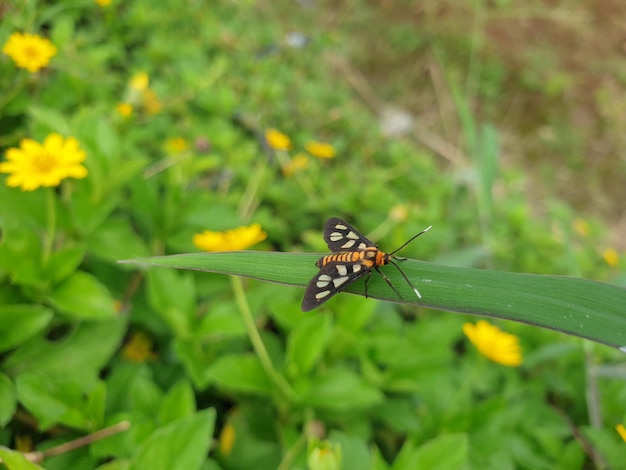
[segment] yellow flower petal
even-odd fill
[[[132,77],[130,81],[130,88],[137,91],[144,91],[148,89],[149,83],[149,75],[144,72],[139,72]]]
[[[27,434],[17,434],[15,437],[15,450],[25,453],[31,452],[35,449],[31,436]]]
[[[132,362],[140,363],[156,357],[156,354],[152,351],[153,341],[149,335],[141,331],[136,331],[131,336],[129,340],[122,349],[122,356]]]
[[[164,146],[165,149],[168,153],[173,154],[181,153],[188,149],[189,146],[187,141],[181,137],[173,137],[166,140]]]
[[[519,366],[522,362],[522,355],[517,336],[504,332],[497,327],[484,320],[480,320],[476,324],[466,323],[463,326],[463,332],[479,351],[483,355],[494,362],[507,366]]]
[[[119,114],[124,117],[128,117],[132,114],[133,110],[133,106],[131,104],[124,102],[117,104],[116,109],[118,113]]]
[[[313,141],[308,143],[305,147],[308,152],[312,155],[318,158],[328,159],[336,157],[336,151],[334,147],[330,144],[322,142]]]
[[[2,48],[2,52],[10,57],[18,67],[24,68],[33,73],[48,65],[50,60],[57,52],[57,48],[46,38],[40,36],[27,33],[13,33]]]
[[[573,222],[573,227],[576,232],[580,235],[584,237],[588,237],[590,230],[590,226],[588,221],[584,219],[580,218],[575,218]]]
[[[144,90],[142,94],[143,104],[145,108],[148,113],[153,115],[159,113],[163,107],[161,102],[156,94],[152,89],[148,88],[149,89]]]
[[[194,235],[193,242],[195,246],[204,251],[214,252],[223,251],[236,251],[246,249],[266,239],[267,235],[261,228],[260,224],[254,224],[250,226],[244,226],[221,232],[207,231]]]
[[[611,267],[617,267],[619,264],[619,256],[618,252],[614,249],[612,248],[608,248],[604,250],[602,255],[606,263]]]
[[[9,173],[6,183],[8,187],[19,187],[25,191],[34,190],[42,186],[47,187],[58,186],[64,178],[83,178],[87,176],[87,170],[82,164],[86,157],[85,152],[81,149],[77,140],[73,138],[64,139],[61,135],[52,133],[41,144],[31,139],[23,139],[20,143],[20,148],[11,148],[6,151],[7,162],[0,163],[0,173]]]
[[[389,214],[390,219],[397,222],[405,221],[409,215],[408,209],[405,205],[399,204],[392,207]]]
[[[615,428],[616,430],[622,439],[626,442],[626,427],[622,424],[620,423],[615,426]]]
[[[282,167],[282,171],[284,176],[291,176],[295,173],[302,170],[306,169],[309,165],[309,157],[302,153],[299,153],[289,161]]]
[[[219,438],[219,446],[220,452],[224,457],[228,456],[231,452],[235,442],[236,438],[236,431],[233,425],[227,422],[222,429]]]
[[[291,147],[291,142],[288,136],[282,133],[275,129],[268,129],[265,134],[265,136],[267,143],[272,149],[279,150],[289,150]]]

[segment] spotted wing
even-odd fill
[[[371,269],[359,263],[331,262],[324,263],[318,262],[321,266],[320,270],[312,279],[307,286],[302,303],[302,311],[306,312],[318,307],[349,285],[370,271]]]
[[[340,218],[332,217],[327,220],[324,227],[324,239],[332,252],[357,251],[361,251],[368,247],[377,246],[361,234],[349,224]]]

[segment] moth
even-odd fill
[[[302,311],[306,312],[318,307],[358,279],[366,275],[365,288],[365,294],[367,298],[367,288],[372,269],[376,270],[401,300],[402,297],[385,274],[378,268],[388,264],[393,264],[398,270],[418,297],[422,298],[419,292],[413,285],[406,275],[394,260],[403,261],[407,259],[394,256],[398,252],[418,237],[429,230],[430,226],[411,238],[397,249],[390,253],[386,253],[380,250],[377,245],[361,234],[347,222],[337,217],[332,217],[327,220],[324,226],[324,239],[332,253],[321,258],[315,264],[320,270],[311,280],[306,289],[302,304]]]

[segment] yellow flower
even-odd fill
[[[87,176],[87,169],[81,164],[86,158],[85,152],[79,147],[79,142],[71,137],[64,140],[61,135],[54,133],[46,137],[42,144],[30,139],[23,139],[20,143],[20,148],[11,148],[7,150],[6,157],[8,161],[0,163],[0,173],[10,173],[5,183],[10,187],[20,187],[25,191],[32,191],[42,186],[47,187],[58,186],[64,178],[83,178]]]
[[[580,235],[584,237],[588,236],[590,231],[590,227],[589,223],[585,219],[579,218],[575,218],[573,222],[573,226],[575,231]]]
[[[114,303],[114,309],[116,313],[121,313],[124,308],[125,308],[125,303],[120,300],[115,300]]]
[[[102,7],[106,7],[110,5],[111,4],[111,0],[95,0],[95,3]]]
[[[603,252],[602,256],[607,264],[611,267],[617,267],[619,264],[619,255],[615,249],[611,248],[606,248]]]
[[[482,355],[495,362],[507,366],[519,366],[522,362],[522,356],[518,336],[504,332],[497,327],[484,320],[480,320],[476,324],[466,323],[463,326],[463,332],[479,351]]]
[[[227,422],[222,429],[219,438],[219,446],[220,452],[224,457],[230,455],[236,439],[236,431],[233,425]]]
[[[282,167],[282,171],[284,176],[291,176],[295,173],[302,170],[308,168],[309,164],[309,159],[304,153],[298,153],[294,158],[289,161]]]
[[[322,142],[312,141],[305,145],[305,149],[312,155],[318,158],[328,159],[336,157],[336,151],[334,147],[330,144]]]
[[[138,91],[144,91],[148,89],[149,81],[149,75],[144,72],[139,72],[132,77],[129,85],[131,89]]]
[[[119,103],[116,107],[117,113],[124,117],[128,117],[132,114],[133,110],[133,106],[131,104],[125,102]]]
[[[622,439],[626,442],[626,427],[622,424],[620,423],[615,426],[615,428],[616,430]]]
[[[152,351],[153,343],[149,335],[141,331],[135,331],[131,336],[129,340],[122,349],[122,356],[132,362],[142,363],[149,359],[155,358],[156,354]]]
[[[15,62],[18,67],[27,69],[30,72],[35,72],[48,65],[50,60],[57,52],[57,48],[46,38],[40,36],[27,33],[13,33],[3,47],[2,52],[10,57]]]
[[[246,249],[266,239],[267,235],[261,228],[260,224],[253,224],[249,226],[244,226],[222,232],[207,231],[194,235],[193,240],[194,245],[202,250],[214,252],[221,251],[234,251]]]
[[[168,139],[167,139],[164,145],[165,149],[168,153],[173,154],[181,153],[188,149],[189,145],[185,139],[181,137],[173,137]]]
[[[391,208],[389,215],[390,219],[396,222],[400,222],[406,220],[408,216],[408,210],[406,206],[401,204],[398,204]]]
[[[275,150],[289,150],[291,147],[291,142],[288,136],[282,133],[275,129],[268,129],[265,134],[266,141],[269,146],[270,147]]]
[[[142,92],[143,104],[146,110],[150,114],[156,114],[160,112],[162,108],[162,104],[155,92],[149,88]]]
[[[33,444],[32,437],[27,434],[17,434],[15,437],[15,450],[23,453],[32,452],[35,448]]]

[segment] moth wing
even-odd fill
[[[319,271],[311,280],[307,286],[303,299],[301,308],[304,313],[320,306],[346,287],[371,270],[358,263],[351,264],[330,262],[322,265]]]
[[[377,246],[360,233],[348,223],[342,219],[336,217],[332,217],[327,220],[324,226],[324,239],[328,246],[331,252],[356,251],[361,251],[368,247]]]

